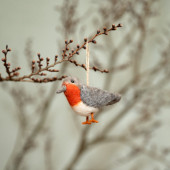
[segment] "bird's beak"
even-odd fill
[[[121,95],[119,94],[117,94],[117,101],[118,103],[121,99]]]
[[[115,101],[115,103],[119,102],[121,99],[121,95],[120,94],[116,94]]]
[[[64,85],[62,85],[62,89],[56,91],[57,94],[61,93],[66,91],[66,86]]]

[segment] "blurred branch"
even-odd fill
[[[34,128],[31,133],[27,138],[25,141],[24,145],[19,150],[15,158],[14,163],[15,166],[14,169],[17,170],[19,167],[26,154],[30,149],[31,148],[32,148],[34,141],[37,135],[39,135],[40,132],[47,118],[47,114],[50,107],[55,94],[54,92],[56,89],[56,84],[53,84],[52,88],[51,88],[48,96],[47,97],[48,101],[47,99],[42,106],[42,109],[41,116],[38,122]]]
[[[102,136],[100,139],[94,140],[88,143],[87,145],[88,149],[90,147],[97,146],[96,144],[112,142],[121,143],[130,147],[133,149],[133,154],[143,154],[156,161],[157,163],[157,161],[164,165],[165,165],[170,168],[170,164],[169,161],[165,160],[165,159],[162,155],[158,153],[154,150],[150,149],[146,149],[143,145],[138,145],[133,142],[132,139],[130,139],[124,135],[120,136],[110,137]]]

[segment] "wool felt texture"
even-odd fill
[[[117,102],[121,99],[120,95],[112,93],[107,92],[109,91],[102,90],[97,88],[84,85],[81,85],[81,100],[86,104],[89,106],[93,107],[98,108],[109,105],[111,105]]]

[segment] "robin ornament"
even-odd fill
[[[114,104],[120,101],[121,97],[121,95],[116,93],[111,93],[107,91],[103,90],[93,87],[91,87],[81,83],[77,78],[72,77],[68,77],[64,79],[62,84],[62,88],[55,93],[60,93],[64,92],[65,95],[68,101],[68,102],[74,111],[78,114],[86,117],[86,121],[81,123],[84,124],[98,123],[98,121],[94,119],[94,114],[98,112],[101,107],[102,109],[102,107]],[[91,118],[89,121],[89,116],[91,116]]]

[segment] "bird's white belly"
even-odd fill
[[[75,112],[82,116],[88,116],[91,114],[89,113],[94,113],[98,112],[98,108],[96,108],[88,106],[81,101],[82,102],[80,102],[76,105],[72,107]]]

